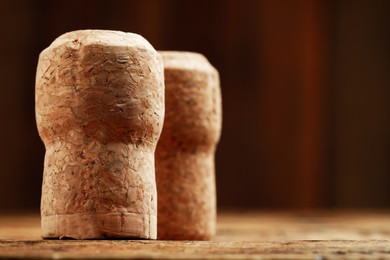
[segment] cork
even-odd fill
[[[66,33],[58,38],[40,54],[36,77],[36,120],[39,133],[46,149],[44,164],[41,205],[41,230],[43,238],[101,239],[108,238],[128,238],[157,239],[157,201],[154,159],[155,148],[161,132],[164,116],[164,77],[161,57],[147,41],[140,35],[115,31],[93,30],[82,30]]]
[[[218,72],[203,55],[196,53],[161,51],[164,63],[166,112],[163,130],[156,151],[156,174],[158,194],[158,239],[187,240],[210,240],[216,232],[216,198],[215,175],[215,150],[221,134],[221,123],[222,119],[221,98]]]

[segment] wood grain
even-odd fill
[[[218,218],[218,226],[217,235],[214,241],[161,241],[133,240],[40,240],[39,214],[11,215],[0,216],[0,258],[57,259],[191,259],[369,259],[390,258],[390,212],[359,212],[347,211],[339,212],[319,211],[317,212],[257,212],[221,213]]]

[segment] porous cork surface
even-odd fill
[[[214,160],[216,147],[220,137],[222,116],[219,76],[217,71],[203,55],[195,53],[163,51],[159,53],[163,56],[165,75],[165,90],[166,110],[164,128],[157,146],[156,155],[156,174],[158,194],[158,239],[187,240],[209,240],[215,234],[216,216],[216,204],[215,171]]]
[[[58,38],[40,54],[36,77],[36,118],[38,130],[46,148],[41,201],[41,229],[43,238],[59,238],[68,237],[78,239],[121,238],[138,238],[155,239],[157,228],[157,202],[154,160],[154,151],[161,132],[164,116],[164,77],[161,57],[145,39],[136,34],[114,31],[92,30],[81,30],[64,34]]]

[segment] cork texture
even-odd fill
[[[114,31],[92,30],[82,30],[64,34],[58,38],[40,54],[36,77],[36,119],[39,133],[46,147],[41,202],[41,229],[43,238],[62,238],[67,237],[79,239],[116,238],[138,238],[155,239],[157,230],[157,201],[154,160],[155,147],[160,135],[164,118],[164,77],[161,57],[145,39],[136,34]]]
[[[209,240],[215,233],[216,209],[215,167],[214,161],[216,146],[220,138],[222,117],[221,98],[218,71],[212,67],[205,57],[200,54],[185,52],[160,52],[164,60],[166,113],[163,132],[157,146],[156,155],[156,172],[158,195],[158,239],[188,240]]]

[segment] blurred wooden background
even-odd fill
[[[61,34],[75,29],[109,29],[140,33],[158,50],[186,50],[204,53],[220,72],[222,88],[224,113],[223,134],[217,154],[218,203],[220,207],[283,208],[348,207],[390,207],[390,201],[390,110],[390,0],[342,0],[338,1],[292,0],[187,0],[105,1],[86,0],[48,1],[0,0],[0,76],[1,80],[0,111],[2,117],[0,131],[0,211],[39,208],[44,149],[36,130],[34,114],[34,92],[35,70],[39,53]]]

